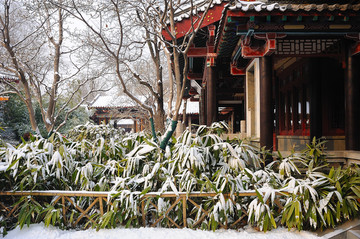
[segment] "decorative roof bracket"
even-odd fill
[[[238,67],[235,65],[231,63],[230,64],[230,71],[231,75],[246,75],[246,67]]]
[[[265,40],[265,44],[259,47],[254,47],[250,45],[252,44],[248,44],[248,40],[246,40],[246,37],[242,40],[241,45],[242,50],[241,48],[242,57],[245,58],[249,58],[262,57],[267,55],[271,55],[276,49],[276,40],[279,39],[286,37],[286,34],[270,33],[266,33],[262,34],[254,34],[254,38],[257,39]]]

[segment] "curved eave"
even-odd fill
[[[335,11],[343,12],[352,11],[356,11],[356,12],[360,10],[360,4],[292,4],[270,3],[266,3],[258,2],[254,3],[250,2],[245,3],[242,1],[228,7],[230,11],[238,10],[242,12],[246,15],[248,13],[274,13],[278,12],[283,14],[284,12],[291,13],[291,12],[296,13],[312,13],[310,14],[319,13],[331,13]]]
[[[190,14],[186,13],[184,13],[181,15],[176,17],[175,20],[176,38],[178,39],[185,36],[187,33],[191,32],[192,27],[196,28],[199,24],[197,23],[202,16],[206,8],[202,7],[200,10],[193,13],[194,14],[192,18],[191,19]],[[203,22],[202,21],[201,28],[203,28],[213,24],[214,23],[219,21],[222,16],[222,11],[227,3],[229,2],[227,1],[221,0],[223,1],[217,0],[219,1],[215,1],[208,11]],[[170,41],[171,37],[165,29],[161,31],[163,36],[164,36],[165,40]]]
[[[219,58],[220,57],[234,57],[234,50],[238,45],[240,39],[240,35],[236,33],[238,24],[246,25],[249,17],[262,16],[300,16],[339,17],[359,17],[360,4],[292,4],[267,3],[259,2],[246,2],[242,1],[231,4],[227,4],[224,9],[220,21],[215,40],[215,50]]]

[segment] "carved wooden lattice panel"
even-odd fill
[[[288,56],[295,55],[303,56],[316,55],[338,55],[340,52],[340,43],[338,39],[279,39],[277,42],[277,48],[275,52],[276,55],[284,55]]]

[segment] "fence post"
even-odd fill
[[[141,203],[142,218],[143,225],[145,228],[146,224],[146,220],[145,209],[145,203],[143,199]]]
[[[66,208],[65,203],[65,199],[62,195],[61,200],[62,198],[62,203],[63,215],[64,225],[66,225]]]
[[[186,204],[187,206],[186,201],[186,195],[184,195],[182,196],[183,208],[183,226],[184,228],[187,227],[187,223],[186,219],[187,221],[186,208]]]
[[[99,201],[100,213],[102,217],[104,215],[103,206],[103,197],[99,197]]]

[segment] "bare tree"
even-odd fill
[[[166,53],[167,66],[171,67],[169,76],[170,82],[175,81],[176,87],[176,101],[175,108],[172,112],[172,123],[162,140],[160,147],[164,149],[166,145],[176,128],[181,102],[184,94],[189,63],[187,55],[197,33],[212,2],[209,0],[208,7],[202,15],[198,15],[192,0],[138,0],[134,1],[122,0],[110,0],[91,5],[79,0],[70,0],[64,3],[55,2],[73,16],[84,23],[92,33],[89,41],[109,64],[113,64],[115,73],[124,93],[136,102],[149,113],[151,120],[156,113],[164,123],[164,107],[163,72],[162,54]],[[184,4],[188,4],[188,11],[193,23],[181,42],[176,37],[175,21],[176,11]],[[138,73],[133,66],[143,55],[146,45],[156,73],[155,82]],[[155,100],[155,104],[151,105],[141,101],[132,91],[128,84],[129,80],[129,71],[132,78],[136,80],[138,85],[144,86]],[[162,34],[163,29],[171,37],[171,41],[165,41]],[[180,58],[184,58],[184,68],[180,64]],[[171,106],[173,97],[171,88],[170,92]]]
[[[38,102],[45,127],[48,132],[59,129],[66,124],[69,115],[79,107],[86,99],[90,95],[99,89],[92,83],[101,76],[104,70],[94,70],[90,73],[83,70],[89,69],[89,64],[93,57],[93,51],[82,44],[69,44],[71,35],[69,24],[65,24],[69,15],[62,9],[43,1],[32,0],[28,5],[23,1],[1,0],[0,27],[0,68],[13,73],[19,79],[20,85],[4,81],[3,83],[8,85],[11,90],[2,94],[12,93],[17,94],[26,105],[29,113],[32,129],[38,132],[38,123],[35,118],[34,101]],[[79,92],[85,85],[91,88],[69,108],[71,102],[78,96]],[[90,53],[80,59],[76,57],[76,53],[81,51]],[[64,120],[56,125],[57,120],[61,114],[65,114]],[[70,82],[72,87],[68,87]],[[63,99],[60,105],[60,99]]]
[[[201,28],[206,15],[213,1],[211,0],[207,1],[205,10],[199,15],[193,0],[176,0],[163,0],[160,4],[155,0],[146,0],[147,6],[145,12],[151,23],[160,25],[157,27],[149,27],[147,28],[156,30],[151,34],[162,36],[164,31],[172,39],[166,42],[162,37],[161,45],[165,52],[167,61],[173,75],[168,76],[171,82],[175,79],[176,89],[176,101],[174,110],[172,112],[172,123],[165,135],[161,143],[160,147],[164,149],[168,141],[174,132],[178,121],[179,113],[180,108],[184,94],[187,81],[187,76],[189,65],[188,53],[194,41],[196,35]],[[187,32],[184,35],[180,41],[177,37],[177,33],[175,25],[177,16],[181,10],[185,10],[182,14],[187,14],[190,19],[191,25]],[[183,66],[180,65],[180,61],[181,57],[184,61]],[[172,100],[173,96],[171,91],[170,99]],[[183,6],[187,4],[187,8]]]

